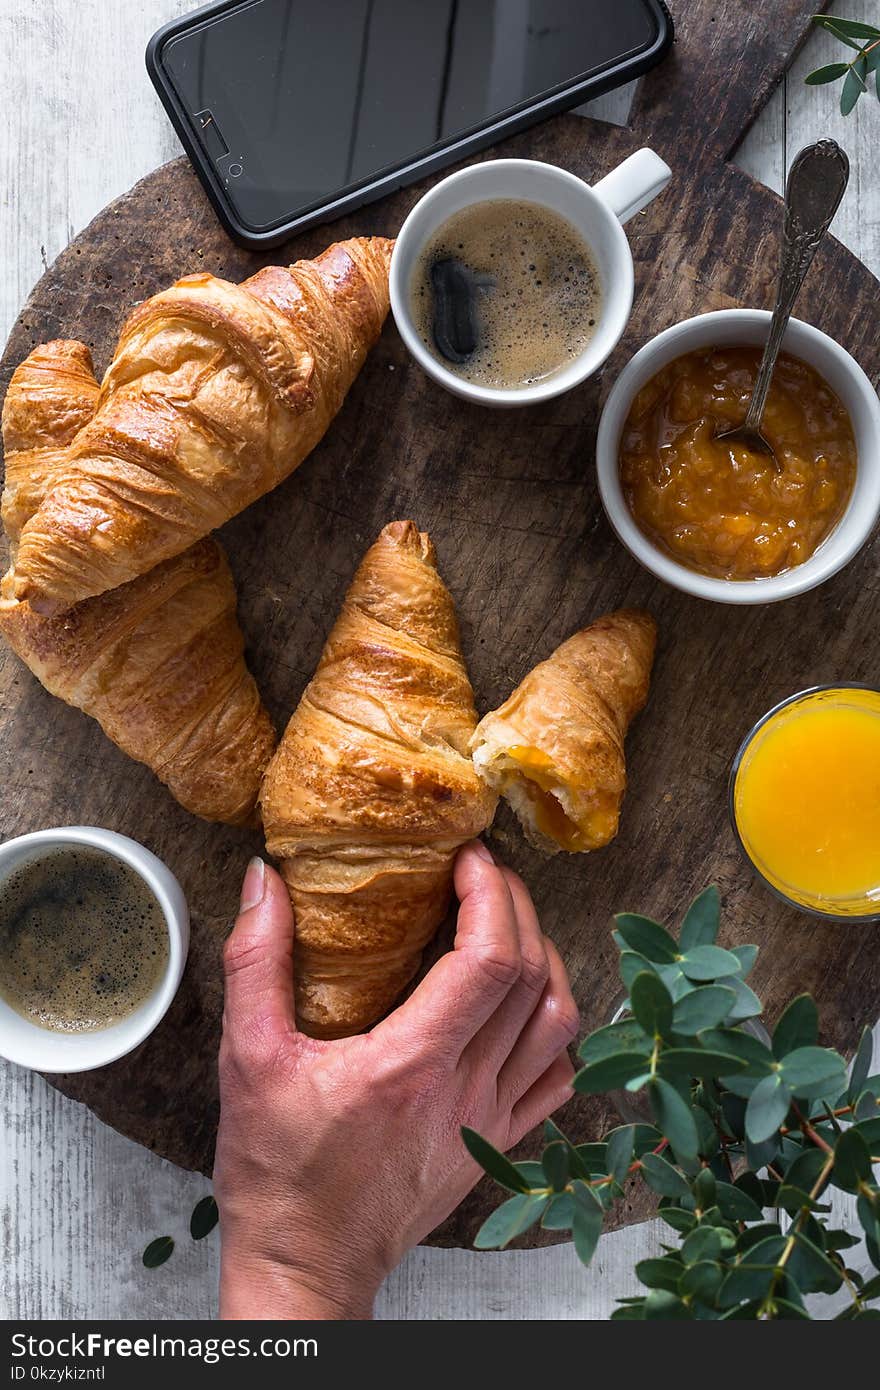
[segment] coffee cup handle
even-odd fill
[[[672,177],[672,170],[657,154],[648,148],[642,148],[630,156],[601,180],[592,186],[592,190],[621,222],[625,223],[646,206],[663,190]]]

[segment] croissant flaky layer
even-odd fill
[[[626,782],[624,739],[631,721],[646,703],[656,641],[656,626],[648,613],[623,609],[602,618],[570,638],[526,676],[503,705],[482,719],[470,743],[476,767],[485,782],[509,800],[532,844],[546,852],[591,850],[607,844],[616,835]]]
[[[436,557],[430,539],[409,521],[387,525],[358,569],[313,678],[302,697],[266,775],[261,801],[268,851],[280,860],[296,913],[295,976],[298,1024],[315,1036],[338,1036],[363,1030],[383,1014],[416,972],[422,950],[445,915],[450,896],[454,855],[459,845],[481,832],[491,820],[496,798],[477,776],[466,749],[476,724],[472,692],[461,653],[453,602],[436,569]]]
[[[392,243],[384,238],[359,238],[333,244],[319,258],[285,267],[266,267],[239,286],[207,274],[189,276],[137,307],[125,325],[93,418],[80,430],[52,486],[22,530],[13,577],[13,594],[43,612],[56,612],[133,579],[210,532],[291,474],[322,437],[380,333],[388,308],[388,268]]]
[[[29,604],[5,598],[0,604],[0,634],[49,691],[92,716],[127,755],[150,766],[185,808],[208,819],[238,823],[252,820],[262,775],[275,747],[274,731],[245,662],[233,580],[221,547],[209,537],[122,587],[87,600],[52,618],[35,613]],[[20,517],[39,501],[41,483],[46,486],[98,390],[87,349],[82,344],[60,341],[36,349],[14,373],[4,406],[3,429],[8,480],[2,508],[14,547]]]

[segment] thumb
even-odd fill
[[[293,973],[294,914],[287,889],[279,874],[259,858],[253,858],[248,866],[242,888],[239,914],[224,947],[225,996],[224,1031],[235,1048],[246,1042],[248,1048],[268,1046],[295,1031]]]

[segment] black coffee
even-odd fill
[[[166,968],[169,954],[167,925],[160,906],[143,880],[128,866],[101,851],[85,848],[63,848],[20,867],[0,884],[0,994],[11,1007],[31,1021],[59,1032],[82,1032],[105,1028],[134,1011],[156,988]]]
[[[471,205],[448,220],[428,242],[415,269],[411,291],[413,321],[427,346],[444,365],[474,384],[498,388],[516,388],[545,380],[581,354],[593,335],[601,308],[601,286],[591,251],[577,229],[563,217],[542,205],[514,200],[496,200]]]

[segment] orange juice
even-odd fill
[[[770,885],[785,897],[810,910],[838,917],[880,917],[880,692],[856,687],[842,687],[808,692],[783,705],[757,726],[742,749],[732,781],[732,810],[735,827],[748,857]]]

